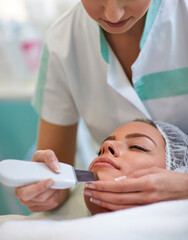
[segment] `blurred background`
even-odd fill
[[[35,150],[38,118],[32,107],[30,102],[35,89],[42,45],[44,40],[46,30],[51,23],[71,7],[80,0],[0,0],[0,161],[4,159],[19,159],[30,160]],[[0,215],[11,214],[22,214],[26,215],[30,214],[29,210],[21,205],[18,200],[14,197],[14,189],[6,187],[0,184]],[[93,157],[89,148],[85,146],[85,149],[80,157],[81,151],[77,150],[77,158],[88,159]],[[87,168],[88,164],[80,163],[79,168]],[[84,126],[81,135],[88,134]]]
[[[12,96],[17,94],[25,96],[31,95],[33,87],[35,83],[38,67],[41,48],[46,29],[53,20],[59,16],[79,0],[0,0],[0,70],[0,78],[1,98],[9,93]],[[14,92],[9,92],[14,89]],[[8,92],[4,91],[7,89]]]

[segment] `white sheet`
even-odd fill
[[[131,240],[188,240],[188,200],[181,200],[179,201],[174,201],[158,203],[146,206],[134,208],[129,210],[123,210],[105,214],[101,214],[91,217],[72,220],[57,221],[48,219],[44,220],[19,220],[7,221],[0,226],[0,239],[5,240],[70,240],[68,239],[91,240],[101,239],[106,240],[118,240],[122,239]]]

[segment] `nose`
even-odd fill
[[[119,0],[107,0],[104,7],[104,14],[106,18],[107,21],[114,23],[116,23],[120,21],[124,14],[124,6],[122,6],[119,2]]]
[[[102,145],[100,151],[100,156],[101,156],[106,153],[107,154],[113,155],[115,157],[119,157],[120,153],[120,152],[116,143],[117,142],[109,141],[105,141]]]

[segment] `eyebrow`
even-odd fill
[[[102,143],[106,142],[104,141],[112,140],[116,140],[116,137],[114,136],[108,136]]]
[[[134,134],[129,134],[124,137],[127,138],[132,138],[143,137],[147,138],[153,142],[156,147],[156,144],[154,140],[148,136],[144,134],[136,133],[132,133]]]
[[[154,140],[148,136],[144,134],[136,133],[131,133],[133,134],[129,134],[124,137],[127,138],[134,138],[143,137],[147,138],[153,142],[156,147],[156,144]],[[116,140],[116,137],[114,136],[108,136],[102,143],[106,142],[104,141],[112,140]]]

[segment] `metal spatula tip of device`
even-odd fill
[[[79,182],[90,182],[97,181],[99,180],[97,172],[93,172],[81,170],[75,170],[76,175],[78,183]]]

